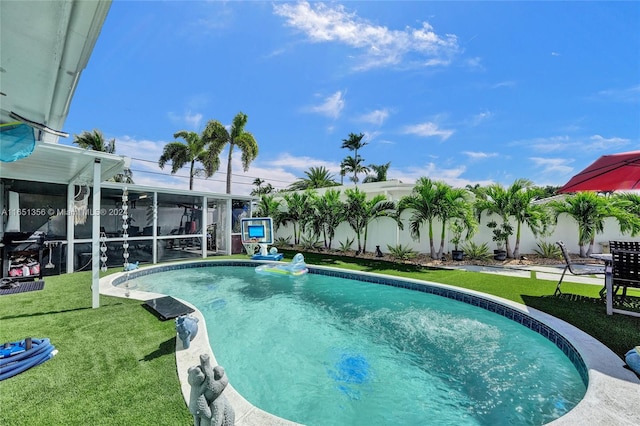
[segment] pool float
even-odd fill
[[[625,360],[628,366],[635,372],[640,375],[640,346],[636,346],[636,347],[628,351],[625,356]]]
[[[57,351],[48,338],[40,339],[33,338],[15,342],[4,343],[0,350],[0,381],[14,376],[30,368],[38,365],[50,359],[56,355]]]
[[[299,276],[307,273],[308,269],[304,261],[304,257],[301,253],[297,253],[294,257],[290,263],[284,264],[271,263],[262,265],[256,267],[256,272],[260,273],[271,274],[287,275],[294,276]]]

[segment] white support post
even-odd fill
[[[153,260],[153,264],[158,264],[158,249],[159,241],[157,237],[158,217],[158,194],[155,190],[153,193],[153,243],[152,252]]]
[[[232,254],[232,228],[233,220],[232,205],[232,201],[230,197],[225,200],[226,205],[227,219],[225,225],[225,229],[223,229],[224,235],[225,240],[226,238],[225,250],[225,254],[229,255]]]
[[[98,308],[100,305],[99,296],[100,264],[100,224],[101,216],[100,212],[101,202],[101,164],[99,159],[95,159],[94,163],[93,178],[93,199],[91,216],[92,218],[92,301],[92,308]]]
[[[208,255],[208,233],[207,231],[208,227],[207,218],[208,214],[207,211],[208,203],[208,199],[205,195],[202,198],[202,204],[201,227],[201,241],[202,259],[206,258]]]
[[[70,274],[74,272],[75,244],[75,234],[74,209],[75,183],[70,183],[67,187],[67,203],[66,212],[67,234],[67,246],[66,269],[66,273]]]

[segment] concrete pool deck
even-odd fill
[[[578,405],[566,414],[550,423],[555,426],[560,426],[584,424],[608,426],[613,425],[640,425],[640,381],[635,374],[624,368],[624,361],[601,343],[582,331],[567,323],[542,312],[511,301],[482,293],[436,283],[405,279],[410,282],[450,289],[494,301],[524,313],[557,331],[571,343],[582,357],[587,368],[589,382],[585,396]],[[201,313],[190,303],[182,301],[196,310],[193,314],[199,321],[199,332],[188,349],[183,349],[181,340],[176,338],[176,365],[185,401],[189,400],[190,386],[187,381],[187,369],[200,363],[199,356],[206,353],[210,355],[213,365],[218,365],[208,340],[207,325]],[[254,406],[240,395],[230,383],[225,391],[225,395],[233,406],[236,414],[236,425],[284,425],[295,425],[296,423],[277,417]],[[555,267],[513,267],[505,268],[464,266],[459,268],[477,272],[492,273],[513,276],[530,277],[533,269],[538,279],[557,281],[563,269]],[[108,276],[100,280],[100,294],[121,297],[126,297],[124,288],[113,286],[112,282],[125,274],[121,273]],[[602,286],[602,279],[568,275],[563,280]],[[143,301],[164,296],[160,294],[130,290],[129,298]],[[317,269],[332,271],[337,269],[325,267],[313,267]],[[379,274],[361,273],[365,275],[379,277]],[[630,341],[630,349],[638,343]],[[161,267],[172,266],[163,263]]]

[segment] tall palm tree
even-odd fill
[[[417,181],[410,195],[405,196],[401,198],[398,204],[398,217],[405,209],[413,209],[409,220],[411,236],[416,239],[420,239],[420,228],[425,222],[428,227],[430,251],[431,259],[441,259],[435,249],[433,225],[434,221],[442,215],[443,207],[445,196],[450,187],[443,182],[435,181],[425,177],[421,177]]]
[[[363,183],[376,182],[382,182],[387,181],[387,173],[390,166],[391,162],[387,162],[386,164],[379,165],[371,164],[368,166],[371,171],[372,169],[374,173],[375,171],[375,175],[367,175],[363,181]]]
[[[293,191],[298,190],[314,189],[340,185],[334,180],[334,179],[332,174],[323,166],[316,167],[312,166],[309,170],[304,172],[307,177],[299,179],[290,185],[289,185],[288,189]]]
[[[259,178],[255,178],[253,182],[253,185],[257,187],[250,192],[250,195],[255,196],[260,196],[270,194],[274,192],[274,188],[272,184],[271,183],[267,183],[267,184],[263,186],[263,184],[265,180]]]
[[[213,120],[208,122],[203,133],[203,139],[211,144],[213,153],[214,151],[219,156],[226,145],[229,144],[229,149],[227,165],[226,193],[231,194],[232,162],[232,155],[236,146],[242,151],[242,165],[245,172],[249,169],[249,165],[258,156],[258,146],[254,137],[251,133],[244,130],[248,118],[246,114],[239,112],[234,118],[229,132],[219,121]]]
[[[103,152],[111,154],[115,154],[116,148],[115,138],[109,141],[105,141],[103,134],[100,130],[95,129],[91,132],[85,131],[79,135],[74,135],[74,139],[73,143],[77,144],[80,148]],[[117,182],[133,184],[132,172],[130,168],[125,168],[122,173],[116,175],[112,178],[110,180]]]
[[[358,157],[358,150],[369,143],[361,141],[366,136],[362,133],[357,134],[353,133],[350,133],[347,139],[343,139],[341,148],[345,148],[351,150],[349,151],[354,151],[354,157]]]
[[[176,141],[168,143],[164,148],[158,164],[162,170],[168,162],[171,161],[171,174],[175,174],[179,170],[189,163],[190,168],[189,175],[189,189],[192,190],[193,186],[194,177],[203,174],[208,178],[212,176],[219,167],[219,157],[217,152],[211,144],[204,137],[200,137],[196,132],[182,130],[174,134],[174,138],[182,138],[186,143]],[[197,161],[205,167],[201,169],[196,168]]]
[[[357,151],[369,143],[362,141],[365,135],[362,133],[357,134],[353,133],[350,133],[347,139],[343,139],[341,147],[354,152],[353,157],[347,156],[343,161],[341,165],[341,170],[343,170],[344,174],[351,172],[355,175],[350,179],[356,184],[359,180],[356,174],[361,173],[368,173],[369,169],[363,165],[364,160],[358,153]]]
[[[356,184],[359,180],[357,173],[368,173],[369,171],[368,167],[367,167],[362,164],[364,160],[359,156],[353,157],[348,155],[341,164],[341,168],[344,172],[344,174],[353,173],[353,176],[350,177],[350,180]]]

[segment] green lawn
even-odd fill
[[[142,307],[139,301],[101,296],[101,309],[91,309],[90,271],[46,278],[45,290],[21,294],[0,296],[0,343],[29,337],[49,337],[59,352],[52,360],[0,383],[0,417],[6,425],[35,424],[60,425],[90,424],[98,425],[191,425],[192,420],[182,396],[175,367],[175,330],[173,321],[162,322]],[[640,319],[622,315],[606,316],[603,303],[598,300],[598,286],[563,283],[563,290],[572,296],[552,297],[555,282],[461,271],[440,270],[380,261],[307,253],[304,257],[308,263],[408,277],[444,283],[476,290],[504,297],[549,313],[575,325],[598,339],[622,357],[627,350],[640,343]],[[289,260],[293,253],[285,252]]]

